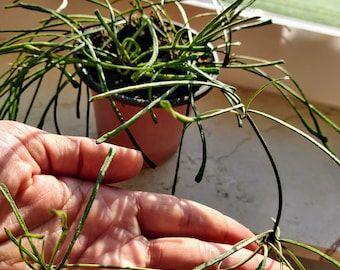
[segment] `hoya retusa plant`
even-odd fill
[[[9,119],[27,122],[39,91],[49,91],[51,99],[46,102],[46,108],[42,111],[37,126],[43,128],[49,110],[53,111],[57,133],[62,133],[57,115],[59,96],[71,86],[79,90],[79,99],[84,89],[82,85],[90,71],[94,73],[100,88],[99,93],[89,99],[89,103],[106,97],[111,103],[112,108],[122,124],[97,139],[98,143],[104,142],[124,131],[128,132],[132,141],[134,136],[129,131],[129,127],[145,114],[150,114],[157,123],[157,115],[153,111],[158,107],[162,108],[183,124],[183,135],[190,124],[198,124],[202,143],[202,163],[196,178],[197,183],[203,179],[207,159],[205,138],[203,126],[205,120],[226,113],[231,113],[236,116],[237,123],[240,127],[244,121],[249,121],[265,150],[273,168],[278,188],[279,205],[273,228],[250,239],[240,242],[223,255],[196,268],[203,269],[215,265],[218,270],[220,262],[241,248],[252,242],[258,242],[259,248],[254,253],[264,253],[264,259],[259,265],[258,269],[263,269],[267,258],[274,253],[282,264],[294,269],[287,256],[293,259],[300,269],[304,269],[298,258],[286,247],[286,242],[300,246],[320,255],[335,265],[340,267],[337,261],[304,244],[281,238],[279,234],[279,225],[282,207],[282,193],[280,177],[269,148],[252,118],[253,113],[270,119],[298,133],[319,147],[334,161],[340,165],[339,159],[333,154],[319,126],[319,121],[324,122],[339,133],[340,129],[310,103],[293,77],[282,67],[283,61],[268,61],[252,56],[241,56],[233,53],[234,46],[240,45],[232,38],[235,32],[269,24],[270,20],[262,20],[258,17],[241,17],[242,11],[250,6],[254,1],[237,0],[228,6],[214,0],[215,10],[190,17],[186,14],[186,8],[180,0],[163,0],[155,1],[133,0],[124,11],[117,8],[123,1],[88,0],[93,6],[94,11],[89,14],[66,14],[67,0],[57,9],[16,1],[6,8],[17,8],[35,12],[46,16],[37,27],[29,30],[23,29],[2,29],[1,32],[12,33],[11,37],[0,43],[0,56],[13,54],[14,58],[9,68],[1,76],[0,94],[3,99],[0,109],[0,119]],[[37,238],[44,240],[43,236],[32,235],[22,219],[6,187],[1,184],[1,191],[9,202],[24,232],[24,238],[28,240],[31,249],[26,247],[7,230],[7,236],[19,247],[23,259],[31,268],[58,269],[75,267],[90,268],[99,268],[103,266],[91,264],[81,265],[68,265],[66,261],[79,234],[95,197],[103,174],[112,156],[109,155],[96,184],[86,210],[61,264],[55,265],[53,256],[46,264],[30,239]],[[275,88],[291,106],[309,132],[308,134],[269,114],[251,108],[253,102],[269,86]],[[215,77],[223,69],[241,69],[262,78],[267,82],[252,95],[249,100],[242,100],[239,96],[236,88],[223,80]],[[214,91],[221,91],[228,104],[225,108],[216,108],[207,112],[199,112],[195,103],[195,89],[202,86],[212,87]],[[116,98],[121,95],[139,96],[141,92],[146,93],[147,104],[129,119],[124,120],[116,106]],[[172,97],[185,91],[187,111],[192,110],[193,114],[178,112],[171,102]],[[182,27],[175,26],[167,7],[175,5],[182,19]],[[58,72],[59,76],[54,89],[41,87],[51,72]],[[56,252],[67,234],[66,217],[62,212],[54,211],[61,217],[63,233],[55,248]],[[209,21],[200,29],[193,31],[190,27],[195,21],[204,19]],[[151,38],[147,46],[138,43],[138,36],[147,34]],[[31,92],[29,106],[23,113],[23,95]],[[123,84],[109,82],[109,74],[118,74],[119,81],[124,77]],[[132,28],[131,34],[122,39],[119,34],[124,27]],[[267,71],[268,67],[274,68],[281,75],[272,76]],[[303,105],[308,113],[308,117],[304,116],[298,105]],[[220,54],[220,60],[210,60],[213,53]],[[106,37],[97,44],[92,37]],[[127,268],[123,266],[105,266],[112,269]],[[19,112],[25,116],[19,120]],[[174,180],[173,194],[177,186]],[[84,69],[85,74],[79,76]]]
[[[93,8],[89,14],[68,14],[62,11],[67,7],[67,0],[58,9],[46,8],[42,6],[14,1],[15,3],[7,8],[19,8],[45,16],[37,27],[30,30],[23,29],[5,30],[0,31],[14,34],[0,44],[0,55],[14,55],[13,63],[1,76],[0,93],[4,100],[0,108],[0,119],[6,118],[27,122],[40,92],[49,91],[50,100],[46,101],[46,105],[36,126],[43,128],[49,111],[53,114],[57,133],[62,133],[58,119],[58,101],[61,94],[70,89],[70,85],[79,89],[78,99],[86,91],[81,86],[85,76],[78,76],[80,70],[85,70],[89,76],[90,71],[94,71],[101,93],[90,99],[91,102],[105,98],[112,102],[112,107],[122,124],[99,138],[98,143],[108,140],[124,130],[130,133],[128,127],[145,114],[151,114],[152,118],[157,122],[157,116],[152,110],[167,103],[162,102],[184,94],[187,106],[191,108],[201,129],[201,113],[196,110],[194,89],[201,86],[213,87],[215,91],[221,91],[230,105],[227,109],[216,108],[213,113],[203,113],[205,118],[214,116],[230,111],[241,113],[235,115],[244,115],[246,101],[240,99],[235,88],[212,75],[218,74],[221,69],[241,69],[264,78],[286,98],[310,132],[326,145],[326,140],[315,123],[318,116],[327,121],[309,102],[297,85],[295,90],[285,84],[285,79],[291,80],[291,76],[280,66],[284,61],[267,61],[251,56],[234,55],[232,48],[239,44],[233,40],[234,33],[240,31],[269,24],[269,20],[264,21],[257,17],[240,17],[241,12],[255,1],[239,0],[225,8],[221,2],[214,1],[216,9],[208,13],[197,14],[189,18],[181,1],[170,0],[164,1],[146,1],[136,0],[129,4],[125,3],[126,9],[120,10],[123,1],[115,1],[112,5],[109,1],[89,0]],[[142,92],[146,93],[146,104],[133,116],[128,119],[123,119],[115,104],[115,100],[124,95],[136,96]],[[181,27],[175,26],[168,10],[175,5],[183,23]],[[310,113],[312,121],[308,122],[297,108],[296,103],[302,103]],[[49,82],[47,90],[43,83],[50,80],[49,73],[60,74],[53,91]],[[203,27],[193,32],[190,27],[195,21],[208,18],[208,23]],[[282,75],[273,77],[264,70],[269,66],[275,67]],[[123,83],[121,86],[117,80],[110,81],[108,75],[114,72]],[[122,38],[121,33],[125,26],[130,32]],[[146,46],[143,42],[146,34],[151,39]],[[218,53],[221,59],[211,59],[212,53]],[[31,104],[28,108],[21,105],[25,93],[25,103]],[[94,41],[94,37],[103,36],[103,42]],[[18,119],[19,112],[23,119]],[[129,135],[133,142],[133,134]],[[137,38],[142,33],[143,38]]]

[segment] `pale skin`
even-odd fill
[[[100,188],[83,230],[69,258],[67,263],[97,263],[111,265],[135,266],[162,269],[189,269],[219,255],[229,249],[231,244],[253,236],[249,229],[230,218],[210,208],[194,202],[168,195],[125,190],[102,184]],[[89,197],[100,168],[112,144],[102,144],[98,145],[91,139],[79,137],[70,137],[50,134],[20,123],[8,121],[0,121],[0,181],[7,185],[30,231],[36,234],[46,235],[45,256],[47,261],[53,247],[60,233],[60,218],[51,214],[50,209],[64,210],[67,215],[70,232],[74,231]],[[18,238],[21,232],[8,204],[0,193],[0,269],[28,269],[19,256],[18,250],[5,234],[3,228],[8,228]],[[116,154],[105,176],[104,183],[115,183],[135,176],[142,167],[142,158],[139,152],[114,146]],[[250,251],[245,249],[223,263],[223,267],[236,263],[246,257]],[[255,269],[261,259],[259,255],[239,269]],[[72,233],[70,233],[61,249],[61,253],[56,258],[57,263],[70,240]],[[267,269],[280,269],[279,264],[273,261],[268,261]],[[257,248],[254,243],[249,249]]]

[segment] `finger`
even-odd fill
[[[164,238],[162,239],[157,239],[150,241],[149,252],[148,251],[149,257],[146,267],[161,269],[192,269],[196,266],[215,258],[224,253],[232,247],[229,245],[205,242],[196,239],[182,238]],[[245,249],[243,249],[224,259],[221,265],[221,269],[231,267],[238,264],[248,258],[252,255],[252,251]],[[257,269],[264,256],[258,254],[237,269],[244,270]],[[268,258],[266,264],[265,270],[280,270],[280,263]],[[210,269],[216,269],[216,264],[215,267]]]
[[[26,125],[15,122],[6,121],[1,125],[7,125],[8,130],[12,130],[12,132],[18,140],[18,146],[21,142],[21,148],[26,148],[28,153],[39,166],[42,173],[60,175],[95,180],[110,148],[113,147],[116,153],[111,165],[106,174],[106,182],[114,182],[130,178],[137,174],[142,166],[142,155],[137,151],[104,143],[99,145],[93,139],[81,137],[70,137],[52,134],[43,131]]]
[[[203,205],[187,200],[177,198],[173,196],[164,195],[141,192],[137,194],[139,207],[138,218],[141,228],[144,234],[150,237],[179,236],[183,236],[196,238],[207,241],[231,244],[233,244],[243,239],[252,237],[253,234],[250,230],[233,219],[228,217],[213,209]],[[250,248],[255,249],[257,245],[253,244]]]
[[[46,141],[45,146],[48,156],[50,156],[50,167],[46,170],[59,174],[93,180],[97,178],[100,169],[108,153],[110,148],[113,148],[115,155],[105,176],[105,182],[112,183],[130,178],[136,175],[141,169],[143,160],[142,155],[138,151],[105,143],[101,144],[96,144],[94,140],[88,138],[78,137],[64,137],[50,134],[44,138]],[[53,141],[57,141],[57,146],[59,150],[59,154],[52,154],[56,151],[53,148]]]

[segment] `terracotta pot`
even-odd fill
[[[154,122],[150,113],[146,113],[129,127],[129,131],[132,133],[135,140],[142,150],[153,163],[160,165],[171,157],[176,151],[180,143],[183,127],[183,123],[177,120],[167,111],[160,107],[154,107],[152,112],[156,115],[157,123]],[[121,124],[108,99],[105,98],[93,101],[98,137],[120,126]],[[125,121],[131,118],[150,102],[146,100],[136,99],[120,95],[113,95],[112,97],[115,101],[116,105]],[[122,131],[108,142],[113,144],[133,148],[134,146],[126,131]],[[188,100],[188,96],[169,100],[176,111],[185,115],[187,108]],[[196,100],[201,98],[209,92],[211,88],[207,86],[201,86],[194,94]],[[90,76],[87,76],[87,83],[92,90],[94,95],[99,92],[100,88],[99,83],[93,80],[89,80]],[[146,162],[143,167],[147,167]]]
[[[172,117],[168,112],[161,108],[154,108],[153,111],[157,118],[157,123],[154,122],[150,114],[148,113],[143,116],[130,126],[129,129],[137,143],[150,160],[158,166],[170,158],[176,151],[180,142],[182,132],[183,124]],[[98,134],[100,136],[119,126],[120,122],[118,118],[115,114],[108,99],[100,99],[102,100],[97,100],[93,103]],[[142,109],[141,107],[117,101],[115,102],[124,119],[129,119]],[[135,148],[125,130],[111,139],[109,142],[114,144],[131,148]],[[181,113],[185,114],[187,105],[181,105],[176,107],[176,110]],[[147,167],[146,162],[143,166]]]

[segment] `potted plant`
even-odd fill
[[[0,87],[0,93],[5,99],[0,108],[0,118],[18,120],[18,112],[21,108],[22,96],[36,83],[29,107],[25,114],[29,115],[37,93],[43,91],[40,87],[42,81],[53,69],[61,73],[55,89],[37,125],[42,128],[48,111],[54,106],[58,109],[58,97],[70,84],[78,89],[85,83],[88,94],[92,89],[96,92],[89,100],[100,105],[98,110],[107,106],[113,111],[119,122],[107,130],[102,130],[103,134],[98,139],[98,143],[115,138],[122,132],[126,132],[134,146],[144,152],[144,156],[149,165],[153,166],[153,155],[148,153],[148,148],[139,142],[139,138],[132,126],[146,116],[152,124],[163,121],[160,113],[165,111],[165,124],[174,119],[181,133],[177,138],[168,155],[173,153],[189,125],[196,123],[200,131],[202,146],[202,164],[196,178],[197,182],[201,181],[206,163],[206,146],[203,126],[204,120],[226,113],[231,113],[236,116],[237,122],[241,127],[243,121],[249,121],[267,153],[276,175],[280,199],[282,192],[276,167],[266,144],[250,114],[254,113],[266,117],[298,132],[318,145],[335,161],[340,164],[328,145],[327,140],[319,126],[320,119],[333,128],[340,129],[310,103],[294,79],[281,65],[283,61],[267,61],[253,57],[234,55],[232,49],[238,44],[233,38],[234,32],[270,24],[269,20],[264,21],[257,17],[242,17],[240,13],[255,1],[237,0],[227,7],[215,0],[216,10],[208,14],[204,13],[188,18],[181,0],[150,1],[134,0],[127,8],[122,11],[108,1],[88,0],[97,8],[94,14],[87,15],[67,14],[61,6],[56,9],[16,2],[8,8],[21,8],[48,15],[40,25],[31,30],[1,30],[15,34],[0,44],[0,55],[16,54],[16,58],[11,66],[0,76],[3,82]],[[309,132],[321,142],[274,117],[250,108],[252,103],[268,86],[278,90],[296,113]],[[235,87],[215,77],[222,69],[241,69],[265,79],[266,83],[247,100],[241,100]],[[206,112],[197,111],[195,101],[202,87],[220,92],[230,105],[224,108],[215,108]],[[282,204],[280,200],[280,207],[272,230],[238,244],[234,251],[256,240],[269,248],[281,246],[283,242],[278,233]],[[120,102],[136,95],[144,101],[130,115],[126,115]],[[174,25],[167,9],[169,7],[176,7],[182,19],[179,25]],[[200,29],[191,30],[190,25],[194,20],[208,19],[208,23]],[[233,252],[233,250],[223,256],[198,268],[201,269],[217,263]],[[312,120],[308,121],[296,104],[304,106]],[[281,250],[273,248],[284,264],[288,264]],[[271,76],[266,71],[270,67],[281,73],[277,76]],[[150,128],[142,123],[143,132],[141,137],[151,137],[144,132]],[[151,149],[157,148],[156,141],[164,142],[164,138],[151,139],[154,144]],[[183,99],[182,108],[176,107],[175,99]],[[105,113],[99,116],[98,123],[101,118],[113,119]],[[149,36],[152,40],[142,45],[144,38]],[[180,92],[186,92],[183,98],[176,96]],[[58,120],[55,127],[60,131]],[[177,188],[175,180],[173,191]],[[220,58],[214,58],[217,52]],[[112,76],[117,78],[110,82]],[[103,100],[105,105],[98,104]],[[173,143],[166,141],[167,146]]]
[[[113,127],[118,127],[123,123],[122,119],[130,119],[144,108],[150,106],[150,113],[144,114],[128,128],[133,137],[129,138],[129,133],[122,132],[113,137],[110,141],[115,144],[133,148],[136,143],[151,161],[160,164],[167,160],[177,150],[181,137],[183,125],[155,103],[151,105],[159,97],[165,98],[182,113],[186,112],[191,90],[195,100],[201,98],[212,88],[208,85],[199,85],[191,87],[189,83],[178,87],[177,83],[181,79],[190,79],[190,72],[187,65],[193,65],[205,69],[215,65],[218,61],[217,53],[213,50],[213,45],[205,40],[202,45],[192,44],[191,40],[195,38],[195,34],[192,30],[172,21],[166,21],[154,12],[149,16],[143,14],[145,7],[133,7],[126,16],[130,19],[122,19],[120,13],[113,15],[118,18],[113,27],[113,39],[108,34],[109,30],[99,27],[91,27],[83,32],[91,31],[89,37],[96,51],[100,49],[108,50],[111,54],[111,59],[105,59],[105,52],[100,61],[107,61],[113,65],[112,69],[103,70],[104,79],[101,83],[97,67],[88,67],[82,63],[77,63],[76,67],[82,80],[94,91],[94,95],[103,93],[113,89],[119,90],[125,87],[132,89],[111,96],[115,102],[116,114],[108,118],[108,112],[112,111],[112,105],[109,99],[101,99],[94,103],[94,107],[98,134],[103,135],[111,131]],[[168,80],[175,80],[173,93],[166,93],[170,90]],[[86,59],[86,54],[81,51],[74,54],[81,59]],[[132,18],[134,11],[142,15]],[[159,9],[157,5],[151,5],[151,9]],[[147,83],[152,84],[147,89]],[[197,51],[199,45],[201,51]],[[202,80],[208,79],[198,78]],[[162,86],[165,82],[166,86]]]
[[[139,112],[138,121],[123,132],[114,136],[110,135],[111,142],[130,147],[134,146],[142,150],[148,163],[152,166],[154,161],[158,164],[163,162],[175,152],[180,141],[183,125],[159,107],[159,99],[169,99],[180,113],[185,113],[190,102],[190,94],[196,99],[204,96],[211,87],[204,76],[192,71],[194,66],[214,78],[218,71],[217,65],[218,61],[216,49],[210,43],[211,39],[202,38],[198,42],[194,41],[196,35],[194,31],[189,28],[189,23],[183,14],[184,24],[176,24],[169,19],[163,4],[136,1],[126,10],[120,11],[112,7],[108,3],[92,1],[97,6],[103,5],[113,19],[110,21],[102,16],[99,10],[95,12],[97,20],[92,16],[76,18],[71,15],[68,19],[59,21],[63,16],[61,12],[58,16],[55,11],[23,4],[15,5],[28,9],[37,9],[41,12],[48,12],[52,17],[44,23],[43,29],[33,31],[41,37],[50,35],[49,31],[55,31],[55,36],[63,40],[61,43],[53,38],[45,41],[44,49],[33,40],[29,40],[32,50],[36,44],[43,51],[54,44],[58,46],[58,60],[51,66],[61,68],[59,60],[67,64],[60,71],[68,79],[71,73],[68,68],[75,66],[80,78],[78,82],[73,78],[71,82],[77,85],[83,81],[97,94],[116,89],[118,93],[103,101],[93,102],[96,114],[98,133],[102,135],[121,125],[125,119],[130,119]],[[2,47],[12,50],[3,53],[18,51],[11,46],[23,40],[21,35],[17,41],[12,40]],[[4,104],[4,113],[11,111],[12,104]],[[44,60],[30,62],[38,69]],[[63,87],[62,83],[57,86],[56,97]],[[113,110],[116,115],[108,116],[107,110]],[[43,76],[33,77],[33,81],[44,77],[45,71]],[[123,88],[137,85],[128,91]],[[142,111],[147,105],[149,114],[145,115],[147,110]],[[63,26],[67,26],[70,29],[64,32]],[[8,89],[8,85],[3,87],[5,93]],[[35,58],[35,53],[31,51],[31,56]],[[6,78],[8,82],[16,78]],[[196,82],[187,84],[195,78]],[[44,122],[43,117],[39,123]],[[165,3],[170,4],[172,0]]]

